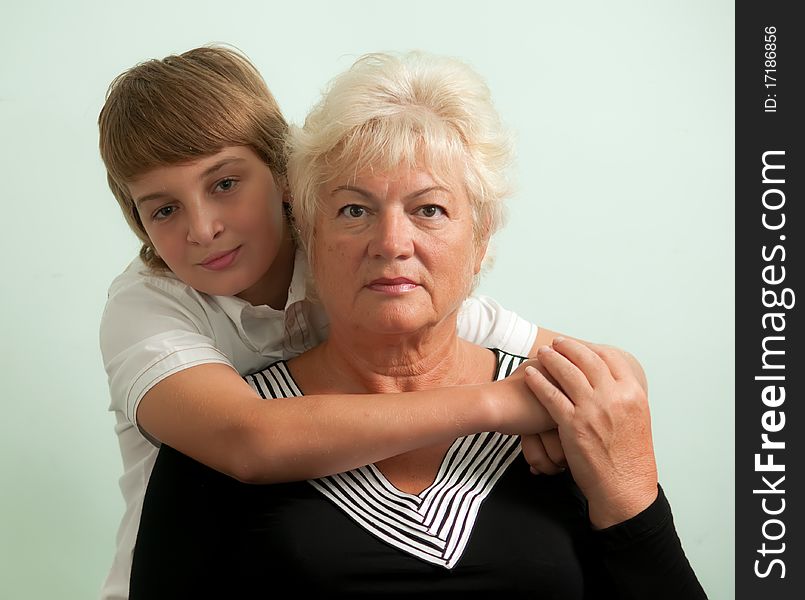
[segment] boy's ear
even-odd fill
[[[299,229],[294,220],[293,207],[293,197],[287,186],[283,189],[282,202],[283,212],[287,221],[297,234],[299,234]]]

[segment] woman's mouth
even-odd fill
[[[366,287],[374,291],[375,291],[387,294],[400,294],[409,292],[415,289],[419,285],[406,278],[401,277],[392,279],[384,278],[376,279],[369,283]]]

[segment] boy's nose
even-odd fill
[[[188,227],[188,242],[198,244],[204,246],[208,245],[216,239],[224,229],[223,223],[216,211],[209,208],[202,208],[191,212]]]

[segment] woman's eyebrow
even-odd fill
[[[374,198],[373,194],[361,188],[355,186],[349,185],[342,185],[334,188],[330,193],[331,196],[333,196],[337,193],[342,191],[353,192],[357,193],[367,198]]]
[[[357,193],[369,199],[375,199],[375,196],[371,192],[359,187],[347,184],[339,186],[333,189],[330,195],[332,196],[341,191],[348,191]],[[404,199],[408,200],[423,196],[435,191],[450,193],[449,189],[443,186],[437,185],[433,185],[415,191],[405,196]]]
[[[433,185],[414,192],[410,194],[405,198],[411,199],[426,195],[430,193],[436,191],[450,194],[450,190],[444,186],[438,185]]]

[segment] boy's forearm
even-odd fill
[[[333,395],[309,396],[272,400],[270,409],[256,418],[248,436],[251,448],[247,455],[255,458],[235,477],[252,483],[273,483],[319,477],[348,470],[407,452],[478,432],[493,431],[516,434],[541,432],[555,427],[555,423],[519,378],[484,384],[395,394]],[[266,436],[265,429],[273,429],[273,434]]]
[[[474,385],[395,394],[315,395],[263,400],[230,368],[218,363],[190,368],[173,375],[159,383],[143,398],[138,411],[138,425],[153,437],[208,466],[243,481],[258,483],[270,483],[308,479],[344,471],[410,451],[482,431],[500,431],[504,433],[537,433],[555,426],[546,411],[529,391],[519,372],[501,381]]]
[[[255,483],[275,483],[319,477],[348,470],[410,451],[481,431],[493,429],[497,417],[489,396],[488,384],[453,388],[445,388],[399,394],[325,395],[275,399],[255,407],[254,415],[245,431],[235,434],[242,440],[247,440],[242,455],[246,460],[233,475],[240,480]]]

